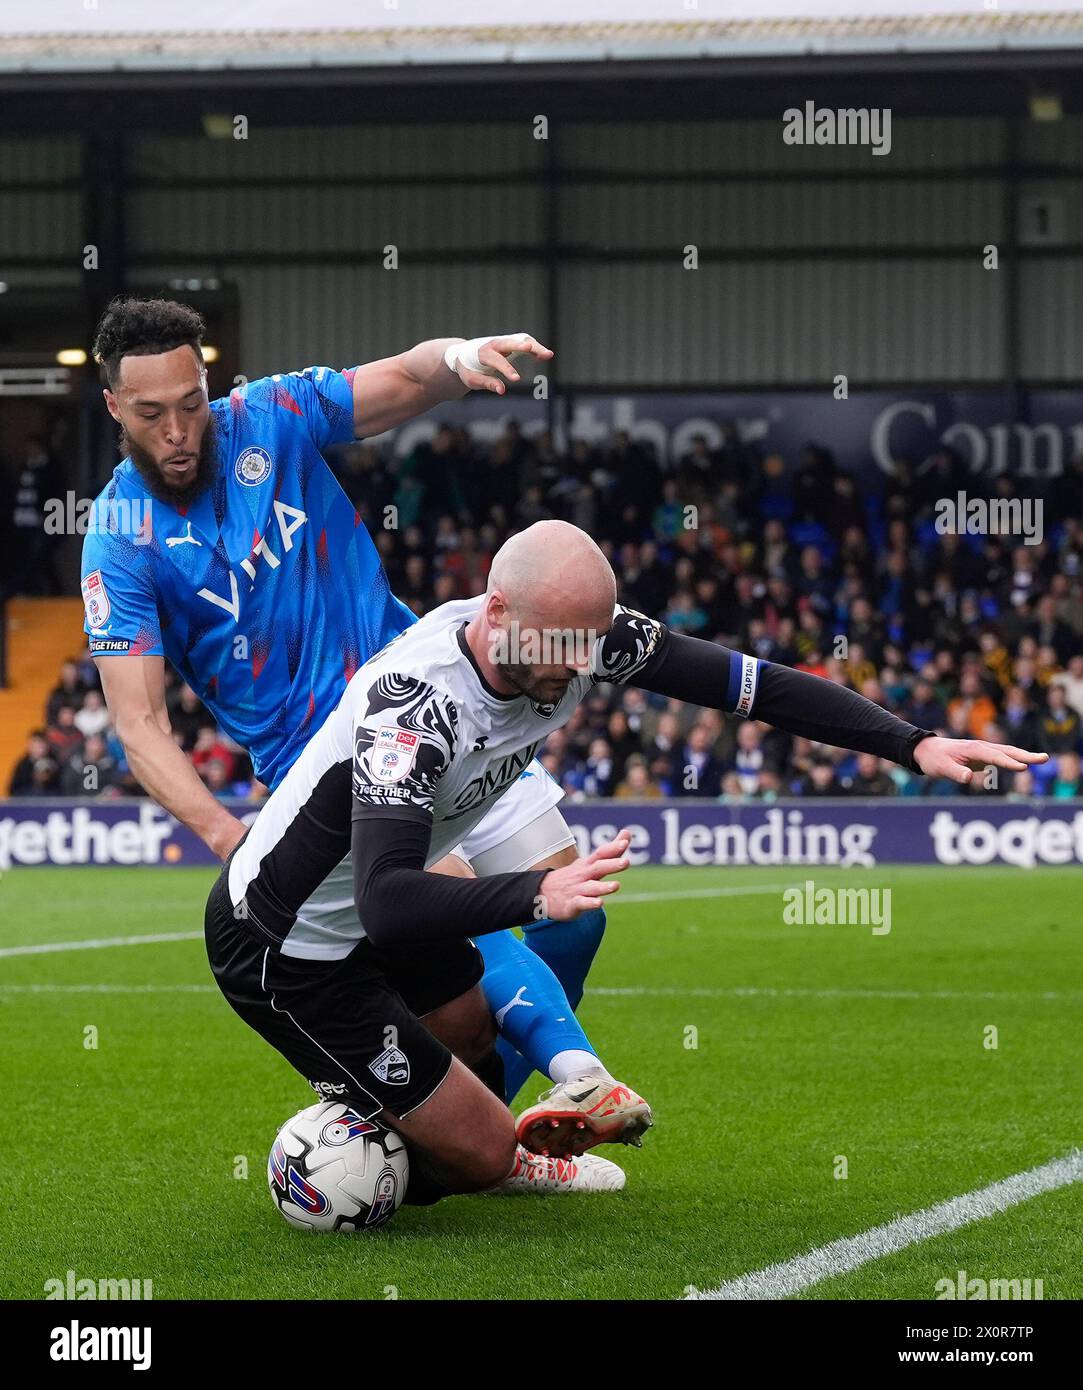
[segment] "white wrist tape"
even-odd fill
[[[531,336],[525,332],[511,335],[499,334],[476,338],[461,343],[451,344],[445,349],[444,360],[449,369],[457,374],[460,364],[466,368],[490,377],[503,377],[495,367],[482,363],[479,359],[479,350],[496,338],[517,337],[526,343]],[[529,354],[525,352],[513,351],[505,354],[508,361],[514,364],[516,359]]]

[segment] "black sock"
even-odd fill
[[[493,1092],[503,1104],[505,1097],[505,1075],[504,1062],[494,1047],[478,1062],[473,1065],[471,1069],[489,1090]]]
[[[452,1195],[452,1190],[438,1179],[424,1154],[412,1144],[406,1144],[410,1167],[406,1193],[403,1199],[403,1204],[425,1206],[432,1205],[446,1197]]]

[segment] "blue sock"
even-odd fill
[[[569,921],[554,922],[550,918],[524,926],[526,945],[547,963],[556,976],[573,1008],[578,1008],[583,996],[586,978],[604,935],[606,920],[605,909],[600,907]]]
[[[558,1053],[572,1048],[594,1052],[556,975],[541,955],[508,930],[477,938],[475,942],[482,954],[485,964],[482,986],[501,1033],[496,1047],[505,1065],[505,1098],[510,1104],[533,1069],[547,1077],[549,1060]]]

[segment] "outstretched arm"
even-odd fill
[[[513,364],[516,357],[527,356],[543,362],[554,355],[529,334],[519,333],[474,339],[444,338],[428,340],[394,356],[361,365],[356,370],[353,381],[354,425],[357,438],[377,435],[423,413],[442,402],[460,399],[468,390],[483,389],[501,394],[520,377]]]
[[[595,676],[635,685],[654,693],[764,721],[795,736],[884,757],[913,771],[968,784],[975,770],[991,765],[1017,771],[1046,760],[1047,755],[985,741],[947,739],[903,721],[854,691],[825,679],[729,650],[723,646],[669,631],[663,624],[623,609],[597,651]]]
[[[161,806],[199,836],[218,857],[225,860],[247,830],[245,825],[228,811],[209,791],[186,755],[172,738],[165,698],[163,657],[126,655],[97,658],[96,662],[113,725],[126,753],[130,769],[144,790]]]

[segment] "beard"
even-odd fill
[[[191,480],[180,485],[171,484],[153,457],[130,440],[125,429],[121,427],[119,445],[122,456],[130,457],[152,497],[173,507],[182,508],[191,504],[214,482],[218,471],[218,438],[215,418],[212,412],[208,418],[197,455],[195,472]]]
[[[567,691],[572,678],[539,678],[530,665],[517,663],[498,663],[496,667],[501,677],[521,695],[543,705],[558,704]]]

